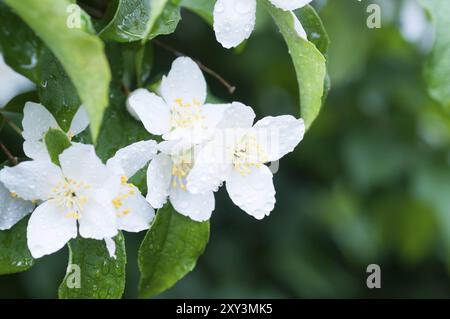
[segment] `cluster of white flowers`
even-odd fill
[[[217,40],[226,48],[236,47],[244,41],[249,38],[255,26],[256,18],[256,0],[217,0],[214,9],[214,28]],[[314,0],[268,0],[275,6],[280,9],[291,12],[294,22],[295,29],[300,37],[307,39],[307,35],[301,23],[292,11],[303,7]]]
[[[25,154],[33,160],[0,170],[0,230],[9,229],[32,211],[27,230],[27,242],[33,257],[38,258],[61,249],[69,240],[78,236],[105,241],[111,256],[116,252],[113,238],[119,230],[138,232],[149,228],[154,215],[154,208],[161,208],[169,199],[173,207],[180,213],[196,221],[204,221],[209,219],[215,207],[214,194],[224,182],[231,200],[243,210],[260,220],[274,209],[275,191],[271,172],[265,163],[277,160],[293,150],[303,138],[305,128],[303,120],[289,116],[267,117],[254,124],[255,114],[252,108],[237,102],[229,104],[208,104],[206,82],[198,65],[188,57],[182,57],[175,60],[169,73],[162,81],[159,91],[160,96],[141,88],[128,97],[127,108],[131,115],[140,120],[151,134],[163,136],[159,144],[152,140],[138,142],[121,149],[105,164],[98,158],[92,145],[73,143],[59,155],[59,166],[52,162],[44,141],[48,129],[60,129],[55,119],[43,105],[28,102],[24,108],[23,131]],[[88,118],[82,105],[74,117],[67,135],[70,140],[88,126]],[[147,178],[148,193],[146,199],[137,188],[127,180],[148,163]]]

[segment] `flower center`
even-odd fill
[[[70,210],[66,217],[70,218],[79,219],[81,216],[84,205],[88,202],[88,196],[82,195],[84,191],[89,189],[92,187],[90,185],[81,181],[76,181],[72,179],[67,179],[65,178],[60,181],[57,184],[51,191],[49,198],[49,200],[54,202],[64,211]]]
[[[203,127],[203,123],[204,117],[202,114],[201,109],[202,104],[196,99],[193,99],[192,103],[184,102],[182,98],[175,99],[175,105],[171,109],[170,123],[172,128],[189,128]]]
[[[268,161],[268,157],[265,151],[259,144],[255,135],[247,135],[238,142],[235,146],[233,156],[233,165],[235,170],[239,172],[243,177],[251,173],[252,166],[258,168],[263,164]]]
[[[190,150],[178,155],[172,157],[173,164],[172,165],[172,187],[175,188],[179,187],[183,190],[186,190],[186,178],[193,166],[192,152]]]

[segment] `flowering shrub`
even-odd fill
[[[0,275],[24,271],[33,266],[36,260],[68,246],[70,251],[69,267],[59,289],[60,298],[121,298],[125,285],[125,268],[127,257],[123,232],[147,232],[139,248],[138,259],[141,275],[139,292],[142,297],[153,297],[168,289],[192,270],[208,244],[210,219],[216,207],[215,193],[224,185],[232,202],[257,221],[269,216],[276,204],[276,195],[270,163],[278,161],[297,147],[319,114],[330,87],[327,72],[328,35],[310,0],[126,0],[102,1],[4,0],[0,5],[0,46],[6,64],[14,70],[11,79],[32,90],[7,103],[1,112],[7,124],[14,128],[26,158],[18,158],[5,149],[8,159],[0,171]],[[264,116],[258,120],[252,107],[245,101],[236,101],[231,94],[236,90],[221,76],[192,57],[185,56],[161,40],[159,36],[173,33],[177,27],[183,10],[192,11],[209,23],[223,49],[242,50],[255,27],[257,7],[268,13],[284,38],[298,82],[300,103],[298,115]],[[162,75],[153,73],[151,68],[159,62],[153,55],[153,46],[162,47],[173,61],[171,68]],[[228,101],[220,101],[211,94],[205,78],[205,72],[224,85],[231,95]],[[431,64],[432,95],[445,100],[447,91],[433,72],[436,64]],[[21,116],[17,123],[6,118],[6,112]]]

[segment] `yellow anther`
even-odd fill
[[[131,212],[130,209],[127,209],[123,210],[123,215],[127,215]]]
[[[113,199],[112,202],[115,208],[118,209],[122,206],[122,202],[121,198],[115,198],[117,199]]]
[[[18,196],[16,192],[10,192],[10,196],[14,198],[17,198]]]
[[[127,177],[123,175],[122,177],[121,175],[121,183],[122,185],[126,185],[128,180],[128,178]]]

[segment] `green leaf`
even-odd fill
[[[327,55],[330,43],[330,39],[322,22],[318,14],[312,6],[307,5],[296,11],[296,15],[297,15],[308,36],[309,41],[313,43],[320,52],[325,56]]]
[[[294,29],[294,20],[290,12],[284,11],[275,7],[267,0],[258,0],[264,6],[274,19],[286,42],[295,67],[300,91],[300,111],[301,117],[305,120],[306,128],[310,127],[318,115],[322,105],[322,99],[324,95],[324,90],[326,83],[326,61],[324,57],[314,44],[301,38]]]
[[[38,90],[40,101],[54,116],[61,128],[65,131],[69,130],[72,120],[76,112],[82,103],[79,97],[76,89],[72,82],[60,63],[52,53],[48,49],[44,49],[41,58],[42,64],[46,67],[41,69],[40,82]]]
[[[104,111],[108,104],[108,89],[111,76],[107,60],[103,51],[104,47],[102,41],[96,36],[88,33],[82,28],[69,28],[67,23],[73,13],[67,12],[71,4],[70,0],[23,0],[19,1],[13,0],[4,0],[36,33],[52,51],[61,63],[74,84],[85,106],[91,121],[91,128],[94,141],[97,137]]]
[[[213,25],[213,13],[215,2],[216,1],[208,0],[181,0],[181,1],[180,5],[185,8],[197,14],[205,20],[208,24]]]
[[[27,231],[28,218],[21,219],[22,220],[9,230],[4,231],[0,231],[0,275],[16,273],[27,270],[33,266],[34,261],[28,248],[26,235]]]
[[[63,151],[71,146],[71,143],[66,134],[62,131],[58,129],[50,129],[45,135],[45,143],[47,147],[48,152],[53,163],[59,166],[59,156]]]
[[[17,72],[25,76],[37,84],[39,81],[39,67],[40,57],[43,46],[42,42],[28,26],[16,15],[10,9],[0,2],[0,43],[5,62]]]
[[[106,19],[110,20],[100,33],[101,37],[104,39],[120,42],[146,41],[162,34],[168,34],[173,32],[181,19],[177,0],[115,0],[110,7]]]
[[[116,299],[121,298],[125,288],[126,262],[126,254],[124,236],[120,233],[114,239],[116,246],[116,258],[110,257],[104,241],[90,239],[78,238],[69,242],[69,246],[70,252],[68,270],[64,279],[59,288],[59,298],[62,299]],[[80,271],[80,284],[78,289],[76,285],[76,269],[73,265],[78,266]]]
[[[204,251],[209,238],[209,222],[196,222],[176,212],[168,203],[166,206],[159,210],[152,225],[140,247],[138,260],[141,277],[139,289],[140,296],[148,298],[157,295],[169,288],[191,271],[193,270],[199,257]]]
[[[436,30],[435,41],[434,47],[425,67],[425,77],[427,82],[430,95],[441,104],[448,109],[450,109],[450,31],[450,2],[447,0],[420,0],[420,2],[430,13],[433,19]]]

